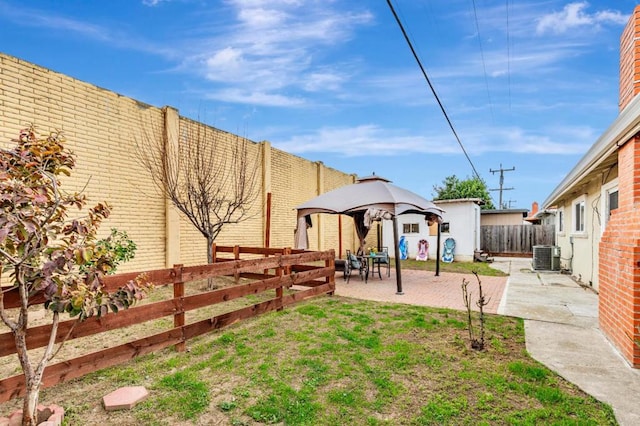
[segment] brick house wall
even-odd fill
[[[635,367],[640,367],[640,349],[634,342],[640,340],[640,278],[640,139],[637,135],[618,150],[618,160],[619,174],[618,178],[619,206],[612,214],[599,246],[599,280],[600,284],[599,307],[600,327],[628,361]]]
[[[637,38],[640,34],[640,8],[636,7],[633,12],[629,21],[622,33],[620,41],[619,88],[619,110],[622,110],[640,90],[640,74],[637,73],[640,68],[640,44],[638,44]]]
[[[634,367],[640,367],[640,350],[633,340],[640,341],[640,275],[640,137],[636,135],[627,140],[618,141],[618,178],[619,206],[612,214],[599,246],[599,280],[600,284],[599,307],[599,319],[601,329]],[[620,54],[620,111],[640,92],[640,6],[637,5],[621,37]]]
[[[76,168],[72,176],[63,181],[63,188],[68,191],[84,191],[88,198],[88,206],[104,200],[113,206],[112,216],[102,225],[101,236],[106,236],[112,227],[126,231],[138,246],[137,257],[119,268],[119,272],[162,268],[174,263],[195,264],[206,262],[206,239],[160,195],[147,172],[137,159],[135,150],[136,138],[141,136],[145,128],[153,123],[164,123],[165,128],[172,128],[177,136],[185,126],[206,126],[180,116],[172,107],[159,108],[10,56],[0,53],[0,145],[8,148],[21,129],[33,122],[42,134],[54,129],[64,130],[67,140],[67,145],[77,156]],[[292,247],[296,217],[295,206],[331,189],[354,182],[354,176],[273,148],[268,142],[249,142],[249,153],[256,176],[259,195],[252,208],[251,220],[224,228],[216,242],[220,244],[262,246],[265,240],[267,192],[271,192],[272,202],[270,237],[272,247]],[[325,215],[310,235],[310,249],[338,249],[337,234],[337,217]],[[210,131],[216,132],[221,142],[221,152],[228,152],[239,136],[207,126]],[[343,246],[353,248],[356,239],[349,218],[343,218]]]

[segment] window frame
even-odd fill
[[[560,237],[565,235],[565,211],[564,207],[562,207],[557,209],[556,220],[557,233]]]
[[[585,194],[573,200],[571,205],[572,207],[572,230],[570,234],[580,236],[587,236],[587,198]],[[580,221],[578,222],[577,212],[580,205],[581,207]],[[579,230],[578,224],[581,225]]]
[[[611,181],[603,185],[601,189],[601,235],[605,230],[610,218],[611,211],[610,207],[610,194],[617,192],[619,197],[618,179],[616,178]]]
[[[446,221],[448,222],[442,222],[440,225],[440,230],[441,234],[447,233],[447,234],[451,233],[450,226],[450,222]]]
[[[419,223],[404,223],[402,224],[403,230],[402,234],[419,234],[420,232],[420,227]],[[409,230],[407,232],[407,226]]]

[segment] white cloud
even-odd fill
[[[156,6],[164,1],[170,1],[168,0],[142,0],[142,3],[143,5],[152,7]]]
[[[628,17],[618,11],[609,10],[599,11],[590,15],[586,10],[589,6],[589,2],[575,2],[565,5],[562,11],[550,13],[541,17],[538,21],[536,31],[539,34],[549,33],[561,34],[573,29],[584,27],[597,28],[602,24],[609,24],[624,25],[627,21]]]
[[[303,83],[303,86],[306,91],[312,92],[327,91],[325,90],[334,91],[338,91],[345,79],[345,76],[338,73],[331,72],[330,70],[322,72],[310,73]]]
[[[595,139],[595,133],[593,129],[584,126],[580,127],[568,127],[546,128],[544,134],[529,131],[519,127],[503,127],[499,128],[487,127],[475,127],[472,132],[465,132],[467,149],[475,154],[495,152],[502,152],[518,154],[563,155],[578,155],[586,152]]]
[[[214,80],[230,80],[239,77],[243,63],[242,52],[238,49],[227,47],[216,52],[210,57],[205,60],[205,62],[207,69],[207,78]]]
[[[230,88],[217,91],[212,91],[206,95],[206,98],[233,103],[246,104],[264,106],[291,107],[300,107],[305,105],[305,100],[301,98],[287,96],[276,93],[271,93],[259,91],[248,91],[237,88]]]
[[[274,141],[273,145],[280,149],[297,154],[312,153],[335,153],[352,157],[377,155],[384,156],[394,155],[395,153],[406,154],[418,152],[426,153],[430,152],[449,153],[457,152],[453,146],[446,147],[434,140],[423,136],[409,136],[396,134],[371,123],[354,127],[329,127],[320,129],[315,133],[295,136],[286,141],[278,142]]]
[[[616,24],[622,25],[626,25],[629,19],[629,15],[624,15],[618,11],[611,11],[607,10],[596,13],[596,20],[600,22],[610,22]]]
[[[85,22],[64,17],[34,9],[18,7],[12,7],[0,1],[0,17],[7,18],[24,26],[49,29],[58,32],[66,32],[75,33],[91,39],[105,40],[109,40],[109,31],[102,27]]]
[[[296,136],[282,142],[272,141],[275,147],[296,154],[321,153],[331,153],[354,157],[365,156],[384,156],[422,154],[463,154],[461,148],[450,132],[426,136],[422,135],[407,135],[397,129],[386,129],[374,124],[366,124],[353,127],[327,127],[319,129],[315,132]],[[532,133],[518,127],[504,128],[482,127],[477,126],[470,131],[466,131],[462,137],[462,141],[467,151],[472,155],[488,153],[536,154],[543,155],[573,155],[585,153],[595,139],[593,129],[585,127],[571,127],[551,129],[545,135]]]
[[[287,19],[287,15],[285,12],[277,10],[272,10],[261,8],[248,8],[244,9],[241,9],[238,14],[238,19],[249,27],[256,28],[267,28],[282,24]]]
[[[212,82],[232,86],[232,92],[243,96],[227,96],[229,90],[211,93],[216,99],[261,99],[263,103],[271,99],[275,102],[272,106],[299,105],[306,103],[301,99],[312,92],[339,92],[349,79],[348,64],[332,65],[324,63],[330,47],[338,46],[351,38],[357,27],[369,24],[373,18],[370,12],[366,11],[352,13],[334,8],[332,2],[303,2],[291,0],[269,1],[251,0],[226,2],[233,8],[235,21],[216,28],[214,36],[198,40],[191,47],[191,52],[183,62],[182,69],[195,70]],[[282,101],[282,99],[296,99],[291,103]],[[249,94],[255,91],[255,97]]]

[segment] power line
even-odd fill
[[[507,55],[507,68],[508,90],[508,100],[509,110],[511,110],[511,83],[510,60],[510,39],[509,16],[509,0],[506,0],[506,21]]]
[[[493,106],[490,93],[487,73],[486,66],[480,32],[479,24],[476,5],[475,0],[472,0],[474,16],[475,20],[477,35],[478,33],[478,41],[483,68],[485,84],[487,92],[487,95],[489,103],[492,120],[495,124],[494,112],[493,111]]]
[[[475,175],[478,179],[482,180],[461,141],[451,121],[424,68],[405,30],[403,25],[398,16],[390,0],[386,1],[396,21],[399,26],[404,37],[414,57],[418,64],[420,69],[434,96],[447,122],[457,141],[469,163],[470,164]]]

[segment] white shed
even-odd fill
[[[480,250],[480,212],[483,201],[479,199],[458,199],[454,200],[438,200],[433,202],[444,210],[441,228],[441,246],[447,238],[453,238],[455,242],[454,261],[473,261],[475,250]],[[425,239],[429,244],[429,259],[435,259],[437,247],[437,225],[435,224],[429,227],[423,216],[410,214],[397,216],[398,230],[398,235],[405,238],[408,245],[408,257],[415,259],[418,252],[420,240]],[[383,221],[382,228],[382,246],[389,247],[389,251],[393,256],[393,234],[392,221]],[[441,256],[444,248],[440,246]]]

